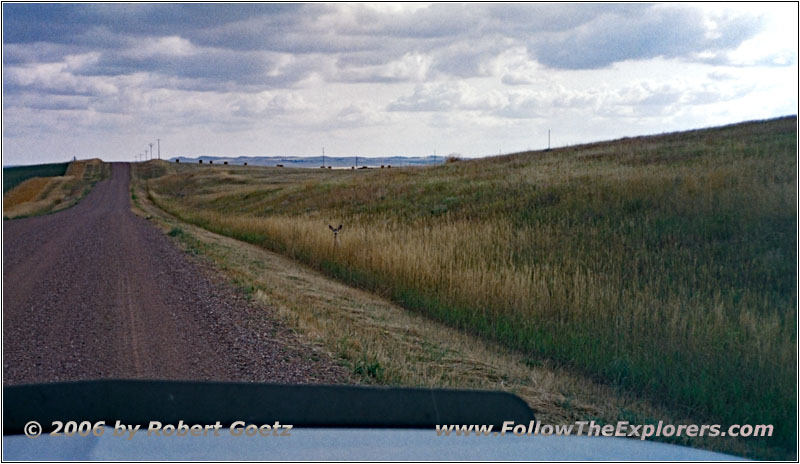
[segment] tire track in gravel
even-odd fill
[[[103,378],[134,378],[247,381],[294,383],[320,382],[337,383],[348,381],[346,372],[321,351],[302,343],[267,311],[249,303],[227,284],[216,282],[209,270],[188,259],[162,232],[129,210],[129,164],[113,163],[111,179],[98,183],[78,205],[55,214],[3,222],[3,385]]]

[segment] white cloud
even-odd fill
[[[504,94],[497,90],[481,91],[463,81],[452,81],[442,83],[418,85],[411,95],[404,96],[389,104],[388,109],[392,111],[431,111],[464,110],[468,111],[479,110],[489,110],[501,108],[508,102]]]
[[[168,37],[148,38],[137,40],[124,53],[130,57],[140,59],[160,56],[175,57],[179,57],[195,55],[203,51],[194,45],[190,41],[179,36],[166,36]]]
[[[110,159],[127,157],[131,139],[162,134],[189,149],[237,150],[229,155],[289,150],[296,154],[315,154],[326,139],[364,153],[429,153],[434,146],[471,155],[529,148],[532,135],[554,127],[563,143],[677,129],[797,112],[797,42],[797,8],[797,4],[466,4],[406,4],[4,4],[3,105],[5,159],[12,163],[47,153],[55,159],[82,146],[86,152],[105,151]],[[54,141],[64,137],[63,149]]]
[[[367,101],[358,101],[348,105],[342,109],[333,117],[324,123],[326,127],[337,128],[360,128],[390,124],[394,121],[392,115],[383,111],[379,106]]]
[[[70,94],[113,95],[118,91],[117,87],[107,78],[92,76],[87,77],[77,76],[73,73],[90,63],[96,62],[96,54],[86,54],[82,55],[67,55],[61,62],[25,64],[5,67],[3,71],[4,79],[12,86],[37,90],[45,93]]]
[[[420,82],[426,80],[431,64],[431,58],[423,54],[410,52],[391,62],[372,65],[353,65],[331,71],[330,79],[351,82]]]
[[[306,102],[303,97],[295,93],[278,93],[270,91],[265,91],[254,95],[240,95],[233,98],[232,109],[232,114],[239,116],[251,116],[255,117],[276,116],[292,113],[313,110],[314,106]]]

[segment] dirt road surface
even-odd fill
[[[192,261],[159,230],[131,212],[129,202],[130,165],[114,163],[111,178],[96,185],[90,194],[74,207],[55,214],[3,222],[3,385],[108,378],[178,379],[307,383],[311,382],[334,383],[345,381],[346,373],[323,352],[302,343],[263,308],[255,307],[197,262]]]

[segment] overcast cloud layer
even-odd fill
[[[144,152],[148,142],[161,138],[162,157],[182,155],[318,155],[323,145],[328,155],[421,155],[457,153],[478,156],[546,147],[548,128],[555,146],[612,138],[693,128],[798,113],[797,3],[765,4],[413,4],[3,4],[3,164],[23,164],[99,156],[107,160],[133,160]]]

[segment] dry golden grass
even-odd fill
[[[796,117],[771,121],[455,163],[423,169],[344,171],[154,165],[142,166],[141,176],[149,179],[149,194],[159,206],[185,221],[289,256],[343,281],[388,297],[406,308],[454,327],[498,342],[537,362],[562,364],[591,377],[635,391],[673,411],[687,411],[711,423],[775,423],[777,438],[753,442],[750,454],[762,456],[771,446],[784,447],[787,456],[796,454],[796,262]],[[344,223],[340,247],[334,247],[327,223]]]
[[[36,177],[27,180],[18,185],[8,192],[3,197],[3,206],[6,211],[23,203],[31,202],[39,198],[47,186],[51,183],[54,178],[42,177]]]
[[[87,161],[76,161],[70,163],[64,176],[71,176],[75,178],[82,178],[87,164],[91,163],[95,164],[100,160],[91,160]]]
[[[3,218],[9,218],[24,217],[49,213],[63,209],[73,205],[88,192],[95,183],[110,175],[110,166],[98,159],[76,161],[70,163],[64,176],[39,177],[26,180],[4,194],[3,199]]]
[[[509,391],[519,396],[535,411],[537,419],[544,423],[565,424],[580,420],[592,420],[609,423],[624,420],[634,423],[648,423],[659,420],[674,424],[697,423],[698,419],[679,415],[657,406],[628,391],[598,382],[562,366],[531,358],[501,345],[475,337],[464,331],[452,328],[410,311],[374,294],[344,285],[279,254],[183,222],[154,205],[148,198],[143,182],[134,175],[134,210],[177,238],[186,251],[210,262],[229,280],[262,306],[265,312],[276,314],[308,342],[316,344],[349,367],[359,382],[386,385],[443,388],[459,388]],[[748,454],[747,445],[741,439],[707,439],[681,440],[676,443],[736,454]]]

